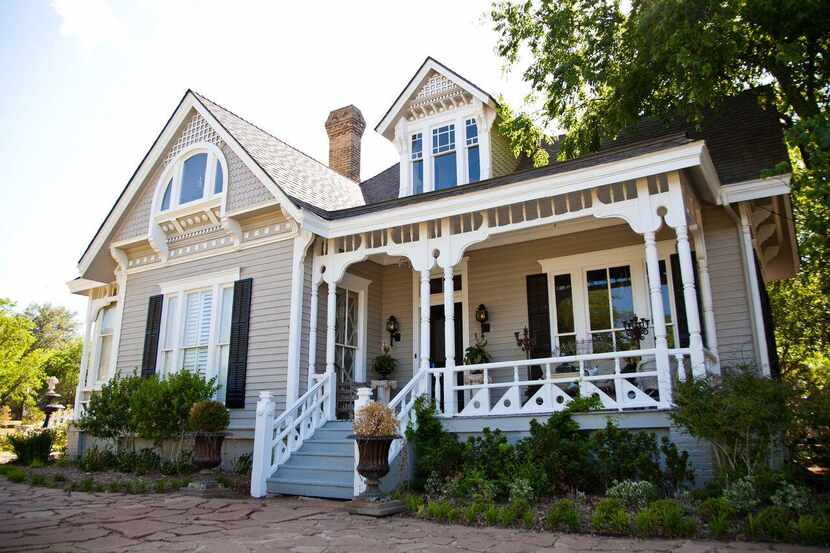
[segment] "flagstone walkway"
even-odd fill
[[[231,553],[269,552],[316,553],[478,552],[493,551],[509,553],[592,551],[602,552],[731,553],[767,551],[808,553],[822,550],[792,546],[718,542],[637,540],[516,530],[443,525],[402,516],[378,520],[344,513],[341,502],[288,498],[235,500],[207,499],[177,494],[155,495],[90,494],[32,487],[0,479],[0,552],[22,551],[85,552],[162,552],[175,551]]]

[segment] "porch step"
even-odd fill
[[[292,454],[288,461],[277,470],[267,481],[268,492],[272,494],[293,495],[316,497],[350,499],[353,495],[354,463],[354,441],[346,437],[352,433],[351,423],[347,421],[330,421],[316,431],[313,437],[303,443],[300,449]]]

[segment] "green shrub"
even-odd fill
[[[116,493],[120,492],[123,488],[122,483],[117,481],[112,481],[106,484],[106,491],[107,491],[111,493]]]
[[[777,380],[764,377],[752,370],[744,368],[725,373],[719,381],[711,378],[691,379],[678,384],[673,395],[676,408],[671,411],[671,418],[675,424],[685,427],[692,436],[711,442],[718,467],[722,473],[732,475],[752,474],[758,469],[766,465],[772,444],[789,427],[792,413],[787,404],[791,392],[787,385]]]
[[[194,403],[190,410],[188,422],[190,431],[205,432],[221,432],[228,428],[230,417],[229,411],[224,404],[217,401],[209,400],[204,400]]]
[[[445,431],[441,422],[436,415],[435,404],[425,396],[420,396],[414,405],[415,417],[406,430],[407,441],[413,446],[415,461],[415,468],[412,483],[414,489],[423,490],[427,479],[435,471],[442,479],[454,475],[461,465],[463,447],[459,444],[455,435]]]
[[[32,486],[46,486],[46,478],[43,474],[32,473],[31,476],[30,482]]]
[[[500,512],[498,508],[494,503],[490,503],[487,508],[484,512],[484,518],[485,522],[488,526],[492,526],[496,525],[499,521],[500,517]]]
[[[629,516],[623,505],[619,500],[612,498],[607,498],[600,501],[597,505],[591,519],[593,529],[598,533],[616,535],[625,535],[629,533],[630,529],[630,523]]]
[[[698,508],[698,513],[703,521],[708,522],[718,518],[723,518],[727,520],[733,520],[737,514],[736,509],[722,496],[717,498],[711,498],[707,499],[700,504]]]
[[[470,503],[464,513],[464,519],[467,524],[473,525],[478,524],[479,520],[479,516],[485,511],[485,505],[477,501]]]
[[[192,452],[188,450],[184,450],[179,452],[175,459],[169,460],[163,460],[159,467],[159,472],[166,476],[175,475],[191,472],[193,469],[192,456]]]
[[[406,496],[405,503],[408,510],[413,513],[417,513],[424,504],[424,500],[420,495],[411,494]]]
[[[531,481],[526,478],[517,477],[509,481],[508,486],[508,496],[511,503],[519,501],[527,502],[531,502],[535,500],[536,494],[533,488]]]
[[[197,402],[211,398],[217,389],[215,378],[207,380],[200,374],[185,370],[181,370],[161,380],[157,375],[144,380],[131,396],[129,416],[138,436],[151,440],[158,445],[164,441],[180,437],[186,431],[191,408]]]
[[[121,451],[116,456],[116,469],[122,472],[132,472],[139,475],[145,474],[159,470],[162,462],[160,456],[153,450],[148,448],[144,448],[137,452],[133,451]]]
[[[695,520],[685,514],[680,504],[673,500],[659,500],[653,502],[636,514],[634,522],[637,535],[641,537],[659,537],[670,538],[691,537],[696,533],[696,525]]]
[[[521,511],[513,505],[506,505],[499,508],[498,515],[498,525],[505,527],[513,527],[524,511]]]
[[[22,482],[26,480],[27,474],[24,470],[14,467],[9,467],[4,473],[7,479],[12,482],[18,483]]]
[[[54,481],[60,483],[66,482],[67,478],[62,474],[58,473],[53,476]]]
[[[732,525],[732,521],[725,514],[721,513],[712,518],[709,522],[708,530],[711,537],[717,539],[724,539],[729,536]]]
[[[778,489],[773,494],[770,499],[772,504],[783,508],[793,512],[798,512],[803,510],[808,506],[810,499],[810,495],[809,491],[806,487],[797,485],[787,482],[783,482]]]
[[[627,508],[632,509],[643,508],[650,502],[656,499],[658,494],[657,486],[647,481],[638,481],[624,480],[619,482],[615,481],[610,486],[607,491],[607,496],[620,500]]]
[[[693,484],[695,480],[694,471],[689,461],[689,455],[687,451],[679,452],[677,446],[664,436],[661,440],[660,450],[663,456],[665,468],[663,472],[662,479],[664,491],[668,496],[674,496],[686,489],[688,484]]]
[[[497,487],[497,496],[504,497],[507,493],[507,485],[517,461],[515,448],[509,443],[505,435],[499,430],[492,431],[488,428],[484,428],[481,435],[469,438],[463,447],[462,460],[465,472],[469,470],[478,471],[484,479],[495,483]]]
[[[571,412],[567,410],[552,414],[546,422],[541,424],[534,420],[530,421],[530,436],[520,442],[518,447],[521,458],[541,470],[554,492],[567,492],[579,489],[590,489],[594,483],[591,444],[588,434],[581,431],[579,425],[573,419]]]
[[[809,545],[826,546],[830,546],[830,517],[826,516],[812,515],[802,515],[797,520],[792,523],[792,531],[796,539],[800,542]]]
[[[241,455],[234,460],[233,466],[233,470],[236,474],[243,475],[250,475],[252,468],[252,453],[248,453]]]
[[[545,528],[551,531],[559,531],[566,530],[572,532],[579,532],[581,525],[581,518],[579,510],[575,502],[570,499],[561,499],[552,505],[548,511],[545,518]]]
[[[759,506],[760,502],[752,477],[746,476],[731,483],[724,489],[723,495],[724,499],[739,513],[747,513]]]
[[[426,506],[426,511],[428,518],[441,522],[445,522],[449,521],[453,507],[448,501],[437,500],[435,501],[430,501]]]
[[[763,509],[757,513],[748,515],[746,521],[746,532],[749,537],[756,540],[786,541],[791,534],[790,529],[791,514],[786,509],[776,506],[771,506]]]
[[[78,465],[79,469],[85,472],[97,472],[116,468],[118,464],[118,456],[109,449],[103,449],[93,446],[85,451],[78,461]]]
[[[44,465],[49,462],[51,452],[54,439],[54,431],[47,429],[40,429],[22,433],[7,435],[7,441],[10,446],[17,457],[17,462],[21,464],[28,465],[38,462]]]
[[[653,433],[645,432],[634,432],[620,428],[609,420],[605,428],[594,432],[591,436],[591,449],[595,458],[596,468],[595,472],[603,491],[614,481],[633,480],[660,482],[660,460],[656,438]]]
[[[131,397],[145,381],[139,376],[122,377],[117,375],[102,386],[101,390],[92,395],[78,424],[79,428],[93,436],[106,439],[111,439],[118,446],[120,439],[133,434],[135,430],[131,415]]]
[[[95,487],[95,481],[91,478],[85,478],[78,483],[78,486],[81,491],[89,493],[93,492]]]

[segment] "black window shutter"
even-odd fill
[[[164,295],[156,295],[149,298],[147,316],[141,371],[142,378],[149,378],[155,374],[158,350],[163,301]]]
[[[228,370],[225,404],[229,408],[244,408],[250,317],[252,290],[252,278],[237,280],[234,284],[232,316],[230,334]]]
[[[536,274],[526,276],[529,333],[533,341],[532,358],[545,358],[551,356],[550,322],[549,311],[548,280],[547,274]]]
[[[689,337],[688,324],[686,315],[685,302],[679,258],[678,254],[671,254],[670,258],[673,294],[675,302],[677,319],[676,323],[678,331],[679,341],[678,347],[685,348],[689,346]],[[704,345],[707,345],[707,339],[702,307],[701,289],[699,280],[697,263],[693,261],[693,272],[695,283],[700,325],[701,329],[701,334]],[[691,251],[692,259],[696,261],[695,252]]]

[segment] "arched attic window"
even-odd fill
[[[226,162],[220,149],[212,144],[199,144],[186,149],[170,163],[159,182],[159,189],[156,194],[156,212],[164,212],[197,204],[202,201],[210,200],[222,197],[226,188],[225,177],[227,170]]]

